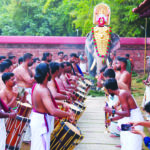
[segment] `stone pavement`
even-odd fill
[[[105,105],[105,97],[88,97],[86,101],[85,100],[85,104],[87,107],[85,111],[81,117],[78,123],[79,124],[77,124],[81,131],[84,136],[84,138],[81,142],[75,149],[76,150],[120,150],[120,148],[116,148],[115,145],[119,145],[120,141],[119,142],[119,138],[111,138],[109,133],[106,133],[105,126],[105,121],[104,111],[103,109]]]

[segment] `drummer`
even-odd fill
[[[26,98],[25,100],[26,97],[25,96],[21,99],[18,94],[18,90],[15,88],[14,87],[16,84],[16,80],[14,74],[10,72],[6,73],[5,72],[2,76],[2,79],[5,85],[5,86],[0,92],[0,98],[9,106],[7,107],[11,107],[14,111],[17,107],[17,99],[18,97],[23,103],[24,101],[25,103]]]
[[[6,72],[9,72],[10,70],[11,65],[7,62],[5,61],[3,61],[0,65],[0,90],[2,90],[5,86],[4,82],[2,80],[2,74]]]
[[[4,118],[15,118],[16,117],[16,113],[11,109],[9,109],[7,105],[4,103],[2,99],[0,99],[0,138],[1,136],[0,141],[0,150],[5,150],[6,142],[6,131],[5,122]],[[10,111],[11,111],[11,113],[7,113]]]
[[[35,82],[32,71],[31,71],[29,67],[31,67],[33,63],[33,58],[32,60],[33,55],[29,53],[25,53],[27,54],[24,54],[23,59],[23,63],[16,68],[13,72],[15,75],[17,81],[17,85],[19,89],[20,90],[24,88],[25,88],[25,91],[28,92],[27,99],[27,100],[31,105],[31,89],[33,85]]]
[[[50,54],[52,53],[46,52],[44,54],[43,52],[42,62],[40,63],[45,63],[49,64],[52,60],[52,56],[54,55]]]
[[[16,56],[12,55],[11,55],[8,57],[9,59],[12,63],[12,70],[13,70],[17,67]]]
[[[78,61],[77,61],[79,57],[78,57],[76,53],[71,53],[70,56],[70,63],[72,63],[73,68],[75,72],[75,76],[76,75],[79,77],[83,77],[84,76],[79,66],[78,65]]]
[[[75,87],[71,86],[69,81],[67,79],[65,75],[65,71],[66,67],[67,66],[65,62],[64,62],[60,64],[61,69],[61,73],[60,78],[62,81],[65,88],[66,89],[72,92],[73,92],[74,89],[75,91]]]
[[[38,65],[36,69],[35,80],[36,78],[37,83],[33,88],[32,98],[33,110],[31,117],[31,150],[49,150],[50,148],[50,135],[53,129],[54,125],[54,117],[52,116],[61,117],[68,117],[73,121],[74,121],[74,117],[73,113],[65,112],[58,109],[57,105],[52,97],[51,93],[47,86],[48,81],[50,81],[51,77],[48,64],[42,63]]]
[[[127,63],[126,58],[122,57],[117,57],[117,59],[116,66],[118,71],[119,69],[119,72],[117,72],[116,78],[118,85],[121,85],[119,86],[121,89],[128,90],[131,94],[131,75],[127,70],[126,72],[126,67]]]
[[[7,58],[5,56],[0,56],[0,63],[1,63]]]
[[[73,90],[71,89],[66,88],[64,84],[63,83],[63,82],[60,78],[61,75],[63,71],[62,72],[63,68],[62,69],[63,65],[59,64],[59,73],[57,77],[55,78],[56,84],[58,84],[60,91],[64,94],[71,96],[73,99],[74,97]]]
[[[60,63],[63,62],[64,58],[64,52],[63,51],[59,51],[58,53],[58,57],[59,59],[54,62],[56,62]]]
[[[68,81],[69,82],[75,86],[77,86],[77,82],[79,79],[79,77],[75,76],[74,70],[71,63],[69,62],[64,62],[66,63],[65,72],[65,76]]]
[[[55,82],[55,78],[59,75],[59,63],[53,62],[50,63],[51,73],[51,79],[48,83],[48,87],[51,91],[53,95],[54,98],[58,100],[69,100],[70,98],[69,94],[68,96],[64,91],[64,93],[60,91],[60,89],[56,81]]]

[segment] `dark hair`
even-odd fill
[[[61,62],[63,63],[60,63],[60,67],[63,68],[65,67],[65,62]]]
[[[8,81],[13,75],[14,77],[14,73],[8,72],[6,74],[5,72],[2,76],[2,79],[5,84],[7,80]]]
[[[18,62],[20,65],[22,61],[23,63],[23,57],[19,57]]]
[[[43,81],[44,81],[47,74],[48,73],[50,73],[49,65],[45,63],[42,63],[38,65],[35,70],[35,76],[34,77],[38,84],[39,83],[43,83]]]
[[[107,66],[106,64],[103,68],[102,66],[102,70],[101,68],[100,73],[104,72],[106,70]]]
[[[43,60],[44,62],[47,58],[48,56],[49,58],[50,53],[48,52],[47,52],[43,53],[42,61]]]
[[[76,57],[78,55],[76,53],[72,53],[71,52],[70,57]]]
[[[32,56],[34,56],[30,53],[25,53],[23,57],[23,59],[24,63],[27,59],[31,59]]]
[[[12,59],[17,57],[13,55],[11,55],[7,58]]]
[[[69,62],[64,62],[67,66],[71,66],[73,65]]]
[[[117,60],[125,63],[126,66],[127,64],[127,59],[123,57],[118,56],[117,59]]]
[[[144,106],[144,110],[149,113],[150,113],[150,102],[149,102]]]
[[[37,62],[35,61],[39,61],[41,60],[37,57],[33,58],[33,63]]]
[[[106,89],[117,90],[118,89],[118,85],[116,79],[115,78],[111,78],[107,80],[106,80],[104,84],[104,86]]]
[[[129,58],[130,56],[130,54],[126,54],[125,56]]]
[[[65,58],[67,56],[69,56],[65,54],[64,57]]]
[[[54,74],[58,69],[59,71],[60,64],[56,62],[50,62],[49,67],[50,65],[51,73]]]
[[[4,61],[8,62],[11,67],[12,63],[10,59],[5,59]]]
[[[103,74],[105,76],[103,77],[115,78],[115,71],[113,69],[109,68],[105,70]]]
[[[65,54],[63,53],[65,52],[61,51],[59,53],[58,51],[58,56],[61,54]]]
[[[5,61],[3,61],[0,65],[0,72],[3,72],[11,66],[9,62]]]
[[[5,59],[7,58],[4,56],[0,56],[0,60]]]

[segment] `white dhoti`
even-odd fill
[[[26,133],[25,133],[23,141],[26,142],[30,142],[31,140],[31,130],[30,123],[26,130]],[[31,96],[32,92],[32,88],[25,88],[25,91],[29,93],[28,94],[26,97],[26,99],[32,106]],[[30,116],[29,118],[31,119]],[[21,87],[20,86],[20,88],[21,88]]]
[[[4,119],[0,118],[0,150],[5,150],[6,142],[6,134],[5,121]]]
[[[53,132],[54,126],[54,117],[47,114],[41,114],[36,112],[32,112],[31,115],[31,150],[50,150],[50,137],[52,130]]]
[[[32,92],[32,88],[25,88],[25,91],[29,93],[28,94],[26,98],[26,99],[32,106],[31,96]]]
[[[150,86],[146,86],[146,87],[143,99],[142,106],[143,108],[149,101],[150,103]]]
[[[134,134],[129,131],[121,131],[120,134],[121,146],[121,150],[142,150],[142,141],[143,141],[141,136],[136,134]],[[137,108],[130,111],[130,117],[124,117],[124,118],[119,120],[118,123],[121,128],[121,124],[128,124],[130,122],[144,121],[142,114],[140,110],[140,108]],[[143,127],[141,126],[136,126],[135,129],[138,130],[143,131]]]
[[[109,127],[108,128],[110,132],[111,133],[117,136],[121,135],[120,134],[120,131],[118,127],[118,122],[117,121],[115,122],[111,122]],[[118,101],[118,99],[119,101],[118,96],[114,95],[113,97],[109,95],[108,99],[109,97],[108,106],[110,107],[114,106]]]
[[[82,71],[82,72],[86,72],[86,63],[80,63],[80,67]]]

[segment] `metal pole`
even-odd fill
[[[146,17],[145,26],[145,46],[144,59],[144,75],[146,72],[146,57],[147,43],[147,19]]]

